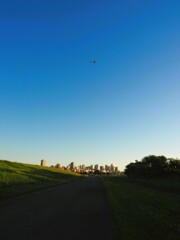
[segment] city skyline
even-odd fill
[[[92,164],[88,166],[84,165],[86,164],[78,165],[74,162],[69,163],[67,166],[64,165],[60,163],[56,163],[55,165],[49,165],[51,166],[46,165],[47,161],[48,160],[42,159],[40,163],[41,166],[44,167],[50,167],[59,169],[66,170],[79,173],[88,172],[86,173],[98,171],[106,173],[106,172],[119,173],[121,172],[119,168],[112,163],[111,162],[111,165],[104,164],[106,165],[100,165],[96,163],[97,164]]]

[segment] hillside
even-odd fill
[[[0,160],[0,199],[13,196],[43,188],[48,187],[54,185],[66,183],[72,181],[79,179],[81,175],[66,171],[56,169],[48,167],[43,167],[35,165],[18,163],[16,162],[12,162],[4,160]]]

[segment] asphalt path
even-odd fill
[[[99,177],[88,177],[87,179],[54,187],[0,202],[0,240],[43,240],[50,239],[54,240],[58,239],[65,240],[79,239],[88,240],[114,240],[118,239],[118,236],[115,225],[114,220],[107,201],[106,191]]]

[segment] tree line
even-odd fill
[[[164,177],[169,175],[173,173],[180,173],[180,160],[178,159],[171,158],[167,158],[164,156],[160,156],[151,155],[144,157],[141,161],[135,160],[135,162],[132,162],[126,166],[125,171],[126,176],[141,177],[153,178],[156,177]]]

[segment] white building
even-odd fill
[[[41,160],[41,166],[46,166],[46,160],[42,159],[44,160]]]

